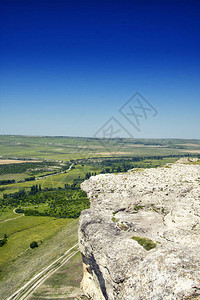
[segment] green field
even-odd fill
[[[1,299],[7,299],[7,297],[20,287],[35,274],[59,257],[76,243],[77,243],[78,220],[61,219],[48,221],[42,224],[36,225],[37,221],[39,223],[44,221],[39,217],[35,217],[36,226],[14,234],[14,235],[9,238],[7,243],[9,244],[9,239],[13,246],[17,247],[18,254],[9,252],[12,257],[12,260],[8,260],[5,264],[5,258],[2,258],[3,262],[0,267],[0,281]],[[41,240],[43,241],[38,248],[30,249],[29,247],[29,243],[32,238]],[[3,249],[6,245],[1,248],[1,257],[6,254],[8,256]],[[20,245],[19,240],[24,245]],[[26,223],[24,227],[28,227]],[[20,250],[22,250],[20,254]]]
[[[2,180],[11,179],[9,180],[15,179],[17,181],[26,180],[24,179],[28,176],[27,175],[26,173],[16,174],[18,173],[14,174],[16,173],[12,174],[8,174],[0,175],[0,180]]]
[[[6,222],[0,224],[0,236],[5,233],[8,237],[7,243],[2,247],[0,247],[0,272],[4,267],[4,263],[9,263],[29,248],[31,241],[43,242],[50,238],[58,232],[62,227],[71,222],[71,220],[65,219],[58,219],[56,220],[52,218],[48,217],[32,217],[22,216],[22,217]]]
[[[80,251],[65,265],[61,267],[58,271],[50,276],[33,294],[30,298],[32,300],[48,298],[49,299],[57,299],[59,298],[68,300],[75,299],[89,299],[83,296],[83,292],[81,292],[80,285],[82,278],[83,269],[82,265],[82,261]]]
[[[13,208],[5,207],[7,208],[1,208],[0,211],[0,223],[8,219],[15,218],[20,215],[16,215],[13,211]]]
[[[0,137],[0,155],[4,158],[29,158],[67,161],[85,157],[119,156],[124,155],[133,155],[137,156],[144,155],[163,155],[189,153],[200,153],[200,141],[198,140],[163,139],[128,139],[108,140],[88,138],[62,137],[38,137],[2,135]]]
[[[72,183],[74,179],[79,177],[80,175],[80,178],[84,179],[86,173],[89,172],[97,173],[98,174],[100,170],[97,167],[89,166],[76,165],[74,170],[73,168],[70,172],[69,172],[61,174],[53,175],[39,179],[35,181],[29,181],[11,184],[0,186],[4,188],[5,190],[1,192],[0,191],[0,196],[1,198],[4,193],[12,193],[16,192],[20,189],[23,189],[30,190],[30,187],[34,184],[41,185],[42,188],[55,188],[62,187],[67,183],[72,184]]]

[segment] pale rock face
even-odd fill
[[[82,183],[82,189],[87,192],[91,204],[91,208],[82,212],[79,229],[79,244],[83,259],[84,273],[82,284],[82,289],[87,296],[95,300],[113,299],[136,300],[149,300],[200,299],[200,165],[187,164],[182,160],[178,163],[161,168],[140,170],[136,171],[132,170],[122,174],[107,174],[95,176]],[[148,251],[131,237],[137,237],[149,239],[154,242],[154,247]]]

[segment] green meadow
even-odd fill
[[[3,246],[0,251],[1,262],[0,269],[0,282],[1,298],[2,300],[6,299],[19,288],[28,280],[59,257],[75,244],[77,243],[78,218],[77,220],[69,219],[56,219],[45,217],[23,217],[16,222],[16,228],[10,228],[12,223],[8,227],[11,233],[6,245]],[[38,241],[39,248],[30,249],[29,245],[32,240]]]
[[[42,188],[53,188],[64,187],[65,184],[72,184],[73,180],[77,178],[79,178],[84,179],[87,172],[95,173],[96,171],[97,175],[100,171],[99,167],[76,165],[74,169],[73,169],[68,172],[49,176],[40,178],[40,177],[35,179],[38,179],[34,181],[25,181],[23,182],[10,184],[1,186],[4,190],[0,193],[0,197],[2,197],[4,193],[12,193],[16,192],[20,189],[30,190],[31,186],[34,184],[41,185]]]
[[[110,139],[110,140],[81,137],[56,137],[22,136],[0,135],[0,155],[4,158],[32,158],[39,159],[68,161],[86,157],[100,157],[109,156],[109,157],[125,155],[132,155],[136,156],[145,155],[165,155],[185,153],[200,153],[200,140],[163,139],[127,139],[123,138],[119,139]]]
[[[71,221],[67,219],[55,219],[47,217],[32,217],[22,216],[22,217],[6,222],[0,224],[0,235],[6,233],[7,237],[7,243],[2,247],[0,247],[0,268],[4,268],[3,267],[5,263],[9,263],[16,258],[27,249],[29,249],[30,244],[32,241],[36,241],[40,243],[45,241],[50,238],[57,233],[60,229]]]

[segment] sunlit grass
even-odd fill
[[[4,223],[0,224],[0,232],[6,233],[8,237],[7,242],[4,246],[0,248],[0,267],[4,264],[9,262],[25,251],[29,247],[31,242],[35,240],[39,242],[41,241],[43,242],[53,236],[64,226],[73,221],[68,219],[55,219],[48,217],[27,217],[23,216],[25,217],[20,218]]]

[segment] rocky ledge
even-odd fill
[[[86,296],[94,300],[109,299],[140,300],[149,299],[155,300],[168,299],[200,299],[200,164],[187,164],[182,160],[175,164],[153,169],[132,170],[122,174],[107,174],[95,176],[82,183],[82,189],[87,192],[91,205],[90,209],[83,211],[80,219],[79,234],[79,244],[83,259],[84,275],[82,282],[82,288]]]

